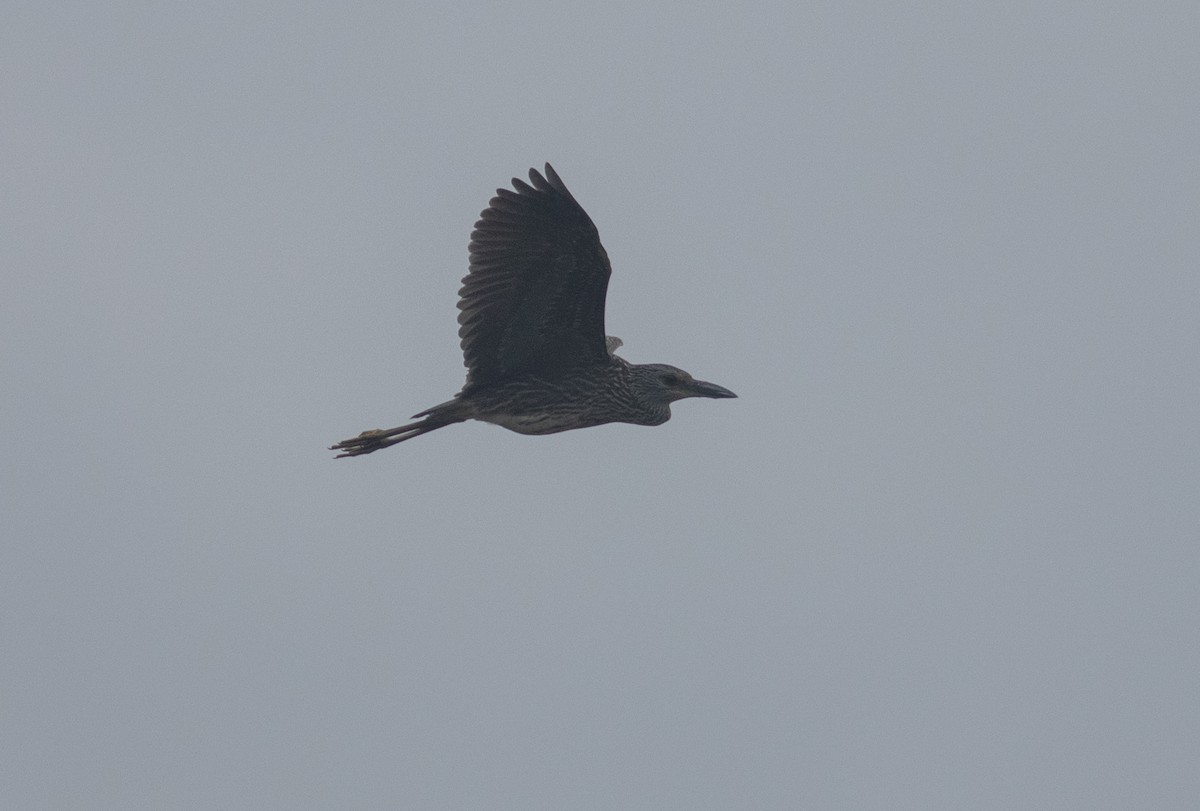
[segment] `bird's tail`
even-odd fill
[[[414,416],[418,420],[392,429],[376,429],[365,431],[356,437],[339,442],[329,448],[339,452],[337,458],[368,454],[451,424],[463,421],[467,418],[456,413],[458,401],[452,400],[424,411]]]

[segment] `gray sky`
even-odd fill
[[[1199,6],[1194,3],[806,4],[472,4],[442,13],[437,4],[52,4],[10,3],[0,40],[3,294],[0,298],[3,562],[0,566],[0,805],[7,808],[1194,809],[1200,792],[1200,272]],[[611,426],[535,439],[470,422],[366,458],[335,461],[326,445],[448,399],[463,382],[454,305],[472,224],[496,187],[549,159],[597,223],[614,265],[607,324],[633,362],[668,361],[738,392],[740,400],[682,402],[664,427]]]

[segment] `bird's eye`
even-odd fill
[[[659,378],[666,386],[675,386],[680,382],[680,378],[677,375],[669,373],[665,373]]]

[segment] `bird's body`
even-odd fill
[[[460,335],[468,372],[467,384],[455,398],[414,415],[414,422],[393,429],[368,431],[332,446],[344,456],[364,455],[452,423],[473,419],[493,423],[522,434],[541,435],[614,422],[656,426],[670,419],[670,402],[687,397],[735,398],[733,393],[717,385],[695,380],[686,372],[663,364],[631,364],[614,354],[621,340],[604,335],[604,302],[611,267],[594,225],[548,163],[545,177],[530,169],[532,186],[514,178],[515,192],[501,188],[476,224],[470,244],[471,268],[460,293]]]
[[[657,425],[669,420],[670,411],[665,403],[639,398],[634,380],[637,368],[615,355],[610,362],[551,377],[529,374],[489,387],[468,400],[470,418],[492,423],[522,434],[541,435],[613,422],[647,425]],[[602,411],[582,412],[573,404],[595,400],[604,397],[605,407]],[[459,406],[457,401],[450,401],[447,412]]]

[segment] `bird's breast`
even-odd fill
[[[524,413],[507,413],[479,415],[477,419],[497,425],[518,433],[528,435],[546,435],[600,424],[608,420],[593,421],[581,418],[578,414],[565,414],[549,412],[526,412]]]

